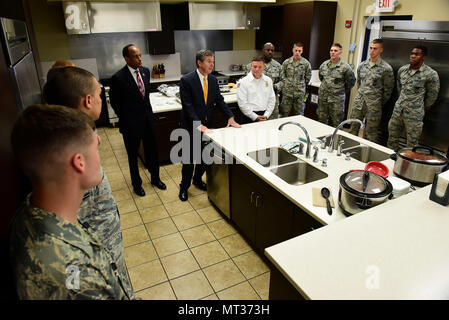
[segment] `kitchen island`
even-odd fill
[[[150,101],[154,115],[155,132],[158,146],[158,154],[160,163],[170,163],[170,152],[172,147],[178,143],[178,141],[170,141],[170,136],[173,130],[179,128],[180,117],[182,108],[180,100],[175,97],[169,97],[159,92],[150,92]],[[233,89],[228,93],[223,94],[224,100],[229,106],[234,114],[239,114],[235,89]],[[215,117],[215,123],[217,127],[225,126],[226,120],[219,110],[217,111]],[[145,159],[142,144],[139,149],[139,156],[145,164]]]
[[[345,160],[345,156],[339,156],[319,148],[318,162],[298,156],[304,161],[327,174],[325,178],[297,186],[288,183],[249,156],[248,152],[274,147],[306,136],[298,127],[288,125],[280,132],[277,127],[288,121],[301,122],[312,138],[333,133],[333,128],[301,116],[297,116],[258,123],[248,124],[239,129],[231,128],[219,129],[208,135],[215,143],[231,154],[242,165],[231,165],[232,171],[246,171],[270,187],[272,191],[282,197],[281,202],[287,200],[297,208],[293,212],[293,219],[306,215],[323,226],[313,231],[303,229],[301,235],[264,248],[265,254],[272,264],[270,299],[304,298],[309,299],[396,299],[449,298],[449,278],[446,274],[449,267],[449,236],[447,229],[449,222],[449,209],[429,200],[430,186],[412,192],[397,199],[389,200],[382,204],[347,218],[338,206],[339,177],[350,169],[363,169],[366,164],[355,159]],[[329,187],[336,205],[331,216],[325,208],[312,206],[312,188]],[[281,224],[288,225],[283,219],[286,212],[283,207],[275,203],[271,205],[271,225],[274,230]],[[392,150],[339,130],[340,135],[345,136],[386,153],[393,153]],[[259,208],[255,215],[255,228],[255,239],[263,215]],[[382,161],[392,172],[394,161],[387,159]],[[231,209],[231,222],[241,218],[242,211],[235,217],[235,211]],[[323,157],[327,159],[327,167],[321,167]],[[234,190],[231,190],[231,205],[235,198]],[[247,182],[242,180],[238,184]],[[266,203],[261,200],[262,206]]]

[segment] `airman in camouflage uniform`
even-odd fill
[[[279,118],[279,96],[277,87],[275,85],[280,81],[280,77],[282,69],[282,67],[280,63],[273,59],[272,60],[275,48],[272,43],[266,43],[263,47],[262,52],[264,59],[265,66],[263,74],[271,78],[275,91],[276,97],[276,101],[274,109],[268,120],[275,119]],[[251,63],[249,63],[246,68],[246,74],[251,73]]]
[[[127,279],[123,279],[110,255],[100,242],[92,237],[78,224],[73,224],[54,214],[35,207],[30,202],[32,195],[30,194],[15,216],[10,229],[11,238],[10,243],[13,260],[13,267],[15,271],[17,292],[20,299],[31,300],[56,299],[54,300],[77,299],[131,299],[135,298]]]
[[[102,167],[100,167],[102,176],[102,180],[100,184],[88,190],[84,196],[78,212],[78,219],[85,228],[88,233],[93,235],[99,239],[109,251],[117,265],[119,271],[123,278],[131,285],[124,259],[123,243],[118,209],[114,198],[113,197],[109,182],[105,173]]]
[[[308,60],[302,57],[301,56],[303,49],[303,43],[295,43],[292,50],[293,56],[285,60],[282,65],[281,80],[275,87],[276,87],[282,91],[282,100],[280,104],[280,109],[281,117],[288,117],[293,106],[294,114],[297,115],[303,115],[305,107],[304,99],[307,85],[310,81],[311,77],[311,66]]]
[[[374,142],[378,143],[378,131],[382,113],[382,107],[390,98],[394,85],[394,76],[392,67],[379,56],[383,50],[383,41],[380,39],[376,39],[371,42],[369,50],[370,58],[360,64],[357,70],[357,78],[358,90],[354,99],[352,110],[350,118],[362,120],[366,117],[365,135],[367,139]],[[357,135],[359,130],[359,123],[353,123],[351,127],[350,133]]]
[[[122,276],[131,285],[125,264],[119,214],[117,206],[111,190],[109,182],[103,168],[101,168],[102,180],[100,184],[88,190],[84,196],[78,212],[78,218],[85,228],[88,233],[92,234],[104,244],[112,256]],[[97,120],[101,111],[101,98],[94,96],[101,93],[101,89],[93,75],[89,72],[80,68],[74,67],[64,67],[66,68],[51,69],[52,73],[44,87],[44,97],[47,103],[67,106],[78,110],[86,114],[94,120]],[[88,83],[89,81],[93,82],[98,91],[94,94],[81,90],[84,86],[80,86],[80,82]],[[87,106],[84,102],[87,94],[91,95],[91,104]],[[80,98],[75,103],[73,96]]]
[[[350,66],[345,62],[341,60],[340,56],[342,52],[342,48],[340,44],[337,43],[331,46],[330,56],[332,58],[322,63],[319,69],[319,76],[321,83],[318,94],[319,96],[317,112],[318,120],[326,125],[329,117],[331,121],[331,123],[335,128],[344,118],[345,97],[346,97],[345,93],[351,90],[356,81],[355,76]]]
[[[79,110],[55,105],[33,105],[26,108],[17,119],[11,134],[11,143],[15,158],[32,183],[32,192],[18,211],[10,226],[10,251],[18,295],[22,299],[129,299],[135,297],[130,283],[119,271],[107,248],[100,242],[95,233],[87,233],[78,219],[78,210],[86,190],[100,184],[103,178],[100,168],[100,158],[98,149],[101,139],[93,130],[95,124],[92,118]]]
[[[397,84],[399,96],[394,108],[393,113],[388,125],[389,133],[389,138],[387,144],[388,148],[395,149],[398,147],[398,140],[404,128],[406,132],[407,146],[412,147],[417,145],[422,132],[425,111],[429,110],[436,100],[438,96],[440,85],[438,73],[430,67],[423,63],[427,55],[427,48],[422,46],[416,46],[412,51],[410,57],[410,64],[402,66],[398,71]]]

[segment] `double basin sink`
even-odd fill
[[[305,162],[281,148],[275,147],[271,148],[250,152],[247,155],[263,166],[268,168],[276,175],[288,183],[294,185],[301,185],[325,178],[328,176],[326,173]]]
[[[345,154],[349,152],[351,157],[355,159],[364,163],[367,163],[371,161],[381,161],[385,160],[389,158],[390,154],[381,151],[367,145],[365,145],[355,140],[353,140],[345,136],[336,135],[334,142],[334,150],[338,150],[337,149],[338,144],[342,141],[345,143],[342,146],[342,153]],[[330,136],[326,136],[326,146],[330,145]],[[324,138],[324,137],[318,137],[320,140]]]
[[[289,184],[298,186],[322,179],[326,178],[328,175],[324,172],[291,154],[282,148],[276,147],[250,152],[247,155],[261,165],[270,169],[270,171]],[[337,147],[340,141],[344,141],[342,153],[349,152],[351,157],[365,163],[372,161],[381,161],[389,158],[389,154],[383,152],[344,136],[336,135],[334,143]],[[330,136],[326,141],[326,145],[329,145]],[[325,137],[317,137],[321,139]]]

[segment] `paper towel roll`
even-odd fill
[[[437,184],[436,188],[435,193],[438,197],[443,197],[445,194],[449,184],[449,169],[448,171],[438,174]]]

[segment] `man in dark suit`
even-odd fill
[[[166,189],[166,185],[160,180],[159,171],[159,163],[157,151],[157,145],[154,132],[153,113],[149,98],[150,81],[150,73],[149,69],[142,66],[141,51],[134,45],[130,44],[123,48],[123,56],[127,64],[112,76],[111,81],[111,89],[110,94],[112,107],[119,118],[119,124],[120,132],[123,136],[125,147],[127,151],[131,178],[134,191],[138,196],[144,196],[145,192],[142,186],[142,180],[139,174],[137,158],[141,140],[143,141],[143,147],[148,168],[151,175],[151,183],[162,190]]]
[[[193,184],[201,190],[207,190],[206,184],[201,179],[207,167],[201,162],[201,155],[194,155],[193,140],[194,135],[192,130],[198,130],[202,133],[207,133],[212,131],[208,128],[213,124],[213,114],[214,106],[217,105],[228,119],[227,127],[232,126],[240,129],[239,123],[235,122],[233,114],[224,101],[219,89],[218,81],[211,73],[214,67],[214,58],[213,53],[209,50],[199,50],[196,55],[197,70],[183,76],[180,82],[180,93],[182,105],[181,122],[181,127],[185,129],[189,132],[190,140],[190,161],[187,163],[183,163],[179,197],[181,201],[185,201],[189,198],[187,191],[190,186],[193,176]],[[194,165],[193,157],[197,160],[197,164]]]

